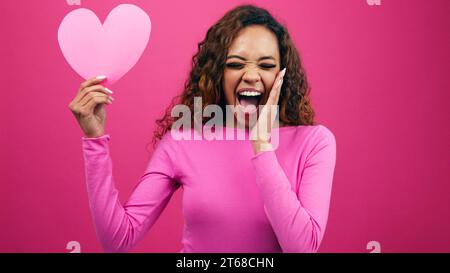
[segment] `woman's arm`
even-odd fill
[[[316,252],[322,240],[327,222],[336,156],[336,144],[334,135],[325,127],[319,126],[314,138],[316,144],[308,155],[297,192],[292,191],[291,184],[280,165],[274,151],[263,151],[251,159],[257,175],[257,183],[261,191],[265,211],[279,242],[283,252]]]
[[[121,204],[118,197],[118,192],[115,186],[112,173],[113,168],[108,145],[111,136],[105,135],[95,138],[82,137],[82,143],[88,196],[90,207],[98,238],[106,252],[123,252],[129,250],[139,241],[155,222],[167,204],[174,192],[178,189],[179,185],[174,179],[175,175],[170,157],[172,148],[167,141],[167,137],[162,139],[153,154],[146,169],[125,205]]]

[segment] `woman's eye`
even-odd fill
[[[237,63],[228,63],[225,65],[229,68],[242,68],[243,66],[243,64]]]
[[[260,66],[265,69],[268,69],[276,67],[276,65],[272,64],[261,64]]]
[[[226,65],[228,68],[239,69],[244,67],[245,65],[241,63],[227,63]],[[264,69],[269,69],[274,68],[277,66],[273,64],[260,64],[259,66]]]

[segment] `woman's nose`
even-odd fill
[[[257,70],[258,69],[250,68],[245,71],[243,76],[243,80],[247,82],[258,82],[260,80],[260,76]]]

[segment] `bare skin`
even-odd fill
[[[99,84],[107,77],[101,76],[94,78],[92,78],[82,83],[75,97],[68,106],[74,115],[86,137],[93,138],[104,135],[105,131],[104,131],[106,119],[106,111],[104,105],[110,105],[114,99],[110,96],[113,92]]]
[[[250,89],[261,93],[260,103],[266,102],[255,124],[245,124],[247,128],[251,126],[253,135],[258,132],[256,140],[252,140],[253,151],[256,153],[273,149],[269,142],[269,136],[274,123],[275,114],[270,106],[274,106],[278,105],[279,96],[285,71],[281,71],[278,41],[274,33],[263,26],[253,25],[243,29],[232,42],[227,57],[222,84],[227,104],[236,106],[239,102],[237,97],[240,90]],[[267,128],[264,132],[258,128]],[[263,127],[263,123],[269,124]]]

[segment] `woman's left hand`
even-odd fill
[[[260,153],[260,152],[273,150],[273,148],[269,141],[271,131],[275,123],[276,118],[278,113],[278,102],[282,85],[283,83],[283,78],[287,69],[285,68],[279,72],[277,76],[270,92],[269,97],[266,103],[261,110],[259,114],[258,120],[252,128],[250,133],[250,137],[254,152],[256,154]]]

